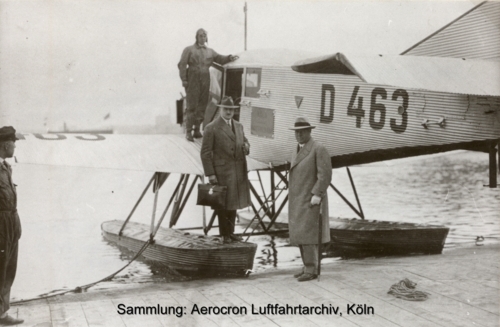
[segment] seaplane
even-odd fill
[[[441,226],[366,220],[348,166],[461,149],[490,153],[490,187],[496,187],[497,165],[496,156],[500,135],[500,61],[492,60],[414,55],[353,55],[339,52],[325,55],[289,50],[252,50],[238,54],[239,59],[224,66],[212,66],[211,71],[210,101],[205,114],[205,124],[217,117],[217,102],[224,96],[230,96],[239,107],[235,117],[243,126],[252,148],[247,160],[249,172],[259,177],[251,183],[252,200],[251,211],[240,212],[240,222],[246,222],[240,236],[287,233],[287,218],[282,209],[287,205],[288,170],[295,139],[289,129],[297,116],[306,116],[316,127],[313,137],[326,147],[330,155],[333,168],[346,167],[356,201],[349,201],[332,182],[331,189],[340,196],[358,217],[353,219],[329,217],[332,240],[328,247],[387,254],[418,253],[438,254],[442,251],[449,228]],[[249,242],[223,244],[217,236],[209,234],[215,219],[215,211],[208,222],[204,220],[199,233],[174,228],[197,184],[205,181],[200,156],[201,141],[189,142],[180,134],[160,135],[74,134],[57,133],[47,134],[19,133],[16,159],[18,163],[74,166],[151,172],[152,176],[127,218],[122,221],[107,221],[102,224],[102,233],[106,239],[140,254],[147,259],[160,262],[178,270],[200,272],[244,272],[252,269],[257,244]],[[150,225],[131,221],[134,211],[151,188],[154,198],[153,211]],[[156,216],[158,199],[161,188],[168,182],[172,182],[175,188],[160,216]],[[182,122],[183,101],[178,101],[178,121]],[[167,227],[161,226],[168,213],[170,217]],[[263,181],[270,183],[269,187],[263,187]]]

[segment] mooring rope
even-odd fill
[[[415,290],[417,283],[413,282],[407,278],[406,278],[391,286],[390,291],[389,289],[388,294],[391,294],[398,298],[410,301],[423,301],[427,299],[430,294],[426,292]]]
[[[151,239],[146,242],[134,257],[124,266],[115,272],[110,275],[95,282],[80,286],[78,286],[73,289],[67,290],[57,293],[51,293],[51,292],[43,294],[38,297],[16,301],[11,302],[11,304],[19,304],[37,300],[45,299],[65,294],[72,292],[77,293],[81,293],[91,287],[101,282],[110,280],[116,275],[126,268],[142,254],[151,243]]]

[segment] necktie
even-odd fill
[[[11,169],[9,164],[8,164],[4,159],[3,164],[9,173],[10,171],[11,173]]]

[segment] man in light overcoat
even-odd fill
[[[290,129],[295,131],[295,136],[298,143],[294,148],[291,161],[291,166],[289,174],[289,228],[290,244],[299,246],[303,264],[303,270],[293,276],[300,281],[305,281],[317,278],[319,261],[318,257],[319,237],[319,218],[322,214],[322,232],[321,243],[326,243],[330,241],[329,221],[327,189],[331,181],[332,169],[330,156],[325,148],[311,137],[311,130],[316,127],[311,125],[306,117],[298,117]]]
[[[219,209],[216,210],[219,222],[219,231],[225,243],[229,243],[233,241],[241,241],[240,237],[234,235],[234,226],[236,214],[236,210],[250,206],[250,193],[247,169],[246,157],[249,153],[250,145],[244,134],[243,125],[231,118],[234,116],[234,109],[239,108],[233,104],[231,97],[224,97],[219,105],[220,109],[220,116],[205,127],[201,150],[201,158],[205,174],[208,177],[211,184],[218,184],[223,186],[227,186],[226,205],[225,210]]]

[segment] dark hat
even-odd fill
[[[316,126],[309,125],[311,124],[309,122],[307,118],[308,117],[302,116],[296,118],[294,126],[289,128],[291,130],[311,129],[312,129],[316,127]]]
[[[11,126],[5,126],[0,128],[0,141],[10,141],[10,140],[14,141],[18,140],[15,133],[16,133],[16,130]]]
[[[229,108],[234,109],[239,108],[239,106],[235,106],[233,101],[231,97],[227,96],[225,96],[221,101],[221,103],[217,105],[217,106],[225,108]]]

